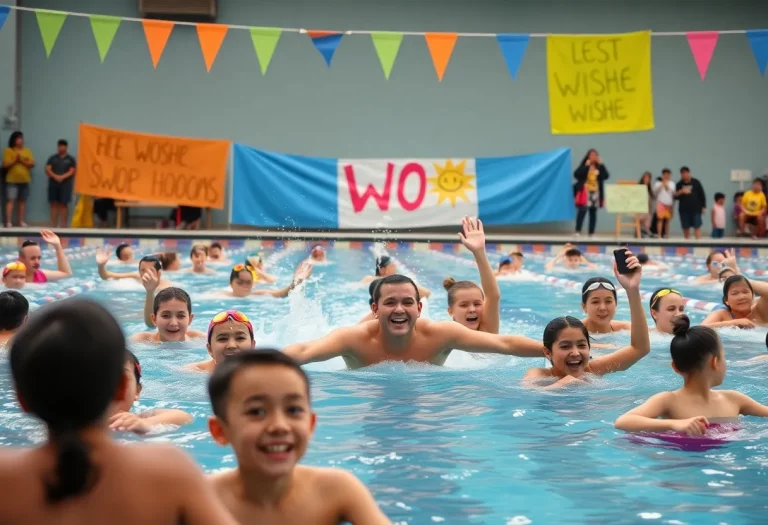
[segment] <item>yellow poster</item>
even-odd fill
[[[547,37],[547,71],[552,134],[585,134],[642,131],[654,129],[654,119],[651,80],[651,32],[644,31],[636,33],[596,35],[553,35]]]

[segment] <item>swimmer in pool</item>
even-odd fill
[[[154,443],[124,444],[114,441],[107,422],[110,403],[125,401],[127,379],[124,372],[126,342],[121,327],[106,309],[94,302],[76,297],[45,306],[36,312],[14,340],[10,352],[10,367],[16,394],[23,411],[42,420],[46,427],[45,442],[35,447],[0,447],[0,524],[108,523],[114,525],[152,524],[157,525],[199,524],[236,525],[235,521],[224,507],[194,461],[174,446]]]
[[[727,266],[720,269],[718,273],[719,282],[724,283],[727,279],[729,277],[733,275],[739,275],[733,268]]]
[[[645,253],[637,253],[637,258],[641,265],[643,266],[645,271],[665,271],[669,270],[669,266],[666,264],[652,259]]]
[[[274,289],[270,290],[260,289],[254,289],[254,285],[258,278],[258,273],[252,265],[241,264],[234,266],[230,275],[230,285],[231,289],[219,292],[224,295],[236,297],[263,296],[271,296],[277,298],[286,298],[294,288],[298,286],[312,274],[312,265],[305,261],[296,268],[291,284],[281,289]]]
[[[591,334],[601,334],[630,329],[631,323],[626,321],[617,321],[613,319],[617,308],[617,295],[616,288],[609,279],[602,277],[595,277],[587,280],[582,287],[582,309],[586,316],[582,321]],[[631,253],[627,251],[628,257],[627,261],[631,268],[640,268],[641,266],[637,260]]]
[[[33,241],[24,241],[19,250],[19,256],[18,260],[26,266],[26,279],[28,283],[43,283],[51,281],[57,281],[72,276],[72,271],[67,257],[63,250],[59,237],[50,230],[41,230],[40,234],[42,238],[49,246],[53,246],[56,252],[58,270],[53,270],[41,269],[42,254],[39,244]]]
[[[137,272],[120,273],[107,270],[106,266],[111,255],[107,248],[98,248],[96,254],[96,259],[99,275],[103,280],[114,279],[134,279],[140,281],[152,270],[155,272],[147,277],[151,280],[159,279],[158,290],[173,286],[173,282],[161,278],[161,271],[162,265],[159,257],[154,254],[145,256],[140,259]]]
[[[452,319],[470,329],[497,334],[499,330],[499,309],[501,293],[486,253],[484,228],[481,221],[470,217],[465,217],[462,222],[463,234],[459,233],[460,241],[472,254],[476,262],[480,277],[482,289],[471,281],[456,281],[451,277],[447,278],[443,283],[448,295],[448,313]]]
[[[126,360],[124,366],[124,371],[126,378],[126,392],[123,400],[113,403],[110,412],[108,423],[111,430],[123,432],[130,432],[141,435],[151,432],[158,427],[172,425],[178,427],[192,422],[193,418],[189,413],[175,409],[155,409],[136,414],[131,412],[134,402],[138,401],[143,387],[141,383],[142,372],[139,360],[132,352],[126,350]]]
[[[26,266],[22,263],[18,261],[7,263],[3,268],[2,273],[2,281],[5,288],[10,289],[23,289],[26,283]]]
[[[657,394],[641,405],[620,416],[614,424],[617,429],[632,432],[676,432],[694,436],[705,435],[712,420],[732,420],[741,415],[768,417],[768,408],[740,392],[712,389],[722,384],[726,371],[726,361],[721,340],[713,329],[703,326],[690,327],[690,321],[686,315],[676,317],[674,335],[670,347],[673,370],[684,378],[684,386],[679,390]]]
[[[631,336],[630,345],[604,356],[596,357],[590,360],[590,337],[585,325],[575,317],[567,316],[554,319],[545,327],[543,339],[545,356],[551,363],[551,368],[535,368],[528,370],[522,381],[532,386],[539,387],[542,380],[557,379],[554,383],[541,387],[546,389],[563,387],[571,383],[584,384],[588,378],[588,374],[602,375],[627,370],[650,352],[650,336],[639,290],[641,279],[641,267],[634,256],[628,255],[628,267],[637,269],[633,273],[624,275],[619,274],[614,264],[614,272],[618,281],[626,291],[631,313]]]
[[[208,256],[210,261],[223,264],[230,264],[233,262],[223,254],[223,248],[219,242],[214,242],[210,244],[208,251]]]
[[[162,271],[173,272],[181,270],[181,261],[179,258],[177,253],[173,252],[161,252],[156,254],[161,263]]]
[[[361,282],[365,283],[369,283],[390,275],[396,275],[398,270],[395,261],[388,255],[382,255],[375,260],[375,276],[367,276],[363,278]],[[425,299],[431,296],[431,291],[423,287],[417,285],[421,299]],[[372,319],[373,315],[369,318]]]
[[[768,325],[768,282],[755,280],[751,281],[742,275],[734,275],[727,278],[723,286],[723,302],[724,306],[711,312],[701,324],[713,328],[731,326],[742,328],[752,328],[758,325]],[[756,293],[759,297],[755,298]]]
[[[586,259],[582,252],[570,243],[566,243],[563,248],[553,259],[546,263],[545,269],[549,271],[553,270],[556,266],[573,270],[578,269],[584,266],[591,269],[598,268],[595,264]]]
[[[206,261],[208,257],[208,249],[205,245],[197,244],[192,246],[190,253],[190,259],[192,263],[192,268],[183,271],[190,273],[203,274],[216,274],[215,270],[210,269],[206,267]]]
[[[514,260],[510,257],[506,256],[500,259],[499,263],[498,268],[495,272],[495,276],[501,276],[514,274],[519,272],[519,269],[516,268]]]
[[[768,359],[768,354],[763,354],[758,356],[749,359],[749,361],[761,360],[765,360]],[[768,333],[766,333],[766,337],[765,342],[767,350],[768,348]]]
[[[390,275],[382,278],[374,290],[372,309],[376,319],[348,327],[340,328],[317,340],[289,345],[284,352],[303,364],[342,357],[349,368],[359,368],[387,361],[414,362],[442,365],[453,349],[479,353],[490,353],[528,357],[539,357],[543,356],[541,342],[520,335],[497,335],[469,329],[459,323],[451,321],[436,322],[419,318],[422,306],[417,286],[410,278],[400,275]]]
[[[341,469],[304,466],[298,464],[306,452],[316,424],[316,416],[311,407],[309,378],[296,363],[279,351],[267,349],[240,353],[229,358],[213,372],[207,386],[214,415],[209,420],[209,428],[214,440],[221,446],[231,445],[237,458],[237,468],[210,475],[210,480],[220,499],[241,524],[293,524],[336,525],[342,523],[357,525],[391,525],[365,486],[352,474]]]
[[[234,310],[228,310],[219,313],[211,319],[207,333],[207,349],[211,359],[202,362],[192,363],[183,368],[190,370],[210,373],[226,358],[236,353],[248,350],[253,350],[255,346],[253,327],[247,316],[241,312]]]
[[[183,289],[175,287],[164,288],[155,297],[152,285],[158,282],[154,281],[150,283],[144,282],[147,291],[144,308],[145,324],[149,327],[157,327],[156,332],[141,332],[131,336],[131,341],[142,342],[180,342],[205,337],[206,334],[198,330],[188,328],[194,318],[190,297]]]
[[[134,256],[133,248],[129,244],[125,243],[121,243],[116,247],[115,252],[117,258],[121,263],[130,264],[135,264],[136,262],[133,256]]]
[[[318,244],[313,246],[310,252],[309,260],[315,262],[319,262],[323,263],[328,262],[326,250],[323,246]]]
[[[265,265],[262,252],[256,254],[252,254],[246,257],[246,262],[245,264],[250,266],[254,272],[255,284],[271,284],[277,282],[277,278],[274,276],[265,272]]]
[[[673,334],[674,323],[677,318],[685,313],[685,303],[680,292],[671,288],[662,288],[654,291],[650,299],[650,313],[658,332],[669,334]]]
[[[0,348],[10,342],[16,333],[27,321],[29,310],[29,304],[27,300],[21,293],[14,291],[5,291],[0,293]]]
[[[720,278],[719,272],[725,268],[731,268],[735,274],[739,274],[739,269],[737,265],[735,255],[731,249],[724,251],[715,251],[710,253],[706,260],[707,274],[697,277],[693,282],[698,284],[718,282]]]

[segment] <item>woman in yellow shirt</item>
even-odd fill
[[[27,226],[24,221],[26,200],[29,192],[29,185],[31,181],[31,174],[30,169],[36,165],[31,151],[24,146],[24,138],[20,130],[12,133],[8,146],[4,151],[2,165],[5,175],[6,197],[5,222],[9,228],[12,224],[12,210],[16,203],[18,223],[19,226]]]
[[[752,189],[744,193],[741,202],[741,213],[739,217],[739,233],[743,232],[747,224],[754,226],[752,233],[753,238],[758,237],[762,237],[765,233],[766,209],[768,207],[763,189],[763,182],[759,179],[755,179],[752,185]]]

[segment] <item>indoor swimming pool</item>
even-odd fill
[[[763,522],[768,505],[768,421],[744,418],[742,428],[719,446],[691,453],[653,440],[636,441],[612,427],[616,417],[659,391],[679,388],[682,380],[670,369],[669,336],[653,332],[651,354],[627,371],[595,379],[590,386],[554,391],[535,391],[520,385],[527,368],[546,365],[544,360],[452,353],[444,367],[390,363],[353,371],[345,370],[340,359],[308,365],[318,426],[303,463],[349,469],[367,484],[384,512],[396,523],[496,524],[583,523],[747,524]],[[216,293],[227,289],[231,266],[213,266],[216,275],[164,272],[163,276],[191,293],[194,328],[205,331],[212,316],[223,309],[240,309],[253,321],[257,347],[279,347],[325,335],[331,329],[356,323],[369,311],[368,286],[359,281],[374,272],[374,256],[385,252],[395,258],[402,272],[433,292],[422,313],[434,320],[449,320],[442,280],[448,276],[480,282],[470,254],[453,246],[360,244],[355,247],[328,247],[329,264],[315,265],[312,276],[287,298],[225,298]],[[206,375],[181,370],[184,365],[208,358],[203,341],[131,345],[141,362],[144,386],[140,408],[177,407],[195,415],[193,424],[140,438],[121,434],[124,440],[169,441],[184,449],[208,472],[235,466],[232,450],[216,445],[206,429],[210,408],[205,389]],[[541,340],[544,327],[552,318],[568,314],[581,317],[580,284],[598,274],[614,280],[611,253],[587,255],[599,269],[544,271],[549,254],[526,254],[524,275],[501,279],[501,333],[517,333]],[[68,247],[75,277],[64,281],[26,287],[23,291],[33,303],[80,293],[102,302],[118,317],[127,335],[146,330],[142,315],[144,290],[136,280],[100,281],[96,269],[95,246]],[[766,352],[766,328],[751,330],[721,329],[729,367],[723,388],[735,389],[768,404],[768,361],[748,362],[749,358]],[[687,309],[694,324],[706,317],[707,304],[721,302],[722,285],[695,285],[686,278],[706,273],[703,256],[652,256],[671,265],[667,272],[643,272],[642,292],[671,285],[703,309]],[[20,412],[12,391],[7,362],[0,363],[0,438],[2,445],[29,445],[43,439],[42,427]],[[288,285],[296,266],[308,256],[310,242],[243,246],[241,242],[228,248],[227,254],[238,263],[250,252],[261,252],[277,286]],[[767,259],[756,257],[738,259],[745,275],[760,275]],[[597,337],[598,342],[623,346],[630,342],[627,331]],[[630,320],[626,297],[619,295],[616,319]],[[0,246],[0,263],[13,259],[16,247]],[[142,241],[136,255],[160,250],[152,241]],[[55,255],[44,249],[43,268],[55,268]],[[188,269],[189,243],[176,247]],[[112,271],[135,271],[134,266],[109,265]],[[495,267],[503,254],[494,252],[488,255]],[[593,350],[594,356],[611,351]]]

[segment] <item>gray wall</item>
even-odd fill
[[[711,196],[717,189],[731,196],[737,186],[728,180],[730,168],[750,169],[758,173],[768,165],[765,142],[768,129],[768,80],[761,78],[745,35],[721,35],[706,81],[701,83],[685,37],[653,37],[653,76],[656,130],[644,133],[583,136],[552,136],[549,127],[544,39],[532,39],[517,80],[512,82],[494,39],[460,38],[442,83],[438,83],[422,37],[405,37],[390,80],[386,82],[368,36],[346,36],[329,70],[305,35],[283,34],[266,77],[261,77],[248,32],[230,31],[211,73],[207,75],[193,27],[176,27],[157,70],[153,70],[140,24],[123,22],[105,64],[101,65],[87,19],[69,18],[51,57],[47,62],[33,14],[22,15],[23,125],[27,140],[39,159],[54,151],[56,138],[67,137],[75,148],[78,121],[149,132],[230,139],[269,150],[327,156],[481,156],[526,153],[564,146],[573,147],[575,163],[589,147],[597,147],[615,179],[637,179],[642,171],[689,165]],[[620,32],[634,30],[677,31],[768,27],[768,2],[742,0],[697,2],[573,0],[386,0],[219,0],[221,23],[336,29],[424,30],[482,32]],[[26,0],[27,6],[137,17],[138,0]],[[28,222],[48,219],[42,170],[38,168]],[[601,212],[599,230],[612,230],[613,217]],[[215,214],[216,223],[225,223],[225,212]],[[569,223],[548,226],[568,230]]]

